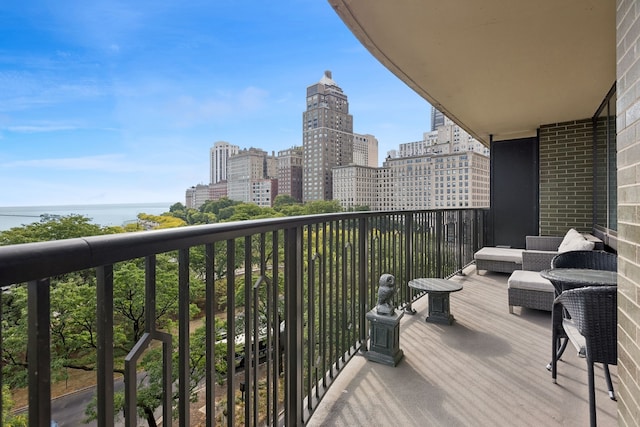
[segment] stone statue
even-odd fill
[[[390,274],[382,274],[379,279],[378,300],[376,310],[377,314],[382,315],[391,315],[395,313],[395,309],[392,304],[392,298],[396,291],[395,284],[395,277]]]

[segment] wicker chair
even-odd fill
[[[617,271],[617,254],[601,251],[571,251],[558,254],[552,258],[551,265],[552,268],[580,268],[611,271]],[[564,316],[570,318],[565,311],[557,315],[554,323],[553,329],[556,334],[554,340],[554,345],[557,350],[554,359],[556,360],[560,359],[565,350],[569,340],[567,335],[562,327],[561,320]],[[555,288],[556,298],[561,294],[563,290],[559,288],[557,284],[552,282]],[[577,350],[581,357],[585,357],[585,347],[582,347]],[[611,387],[609,391],[612,399],[616,399]],[[547,369],[551,370],[554,360],[547,365]],[[606,367],[608,383],[611,381]],[[555,311],[552,315],[553,320]]]
[[[558,254],[551,261],[551,268],[581,268],[612,271],[617,271],[617,256],[616,254],[603,251],[571,251]]]
[[[617,286],[591,286],[564,291],[554,302],[553,317],[561,320],[559,325],[554,319],[553,338],[553,355],[557,354],[556,351],[558,327],[566,327],[567,322],[571,322],[576,326],[579,333],[584,339],[588,369],[588,376],[590,415],[591,426],[596,426],[596,409],[594,379],[594,363],[604,363],[605,375],[611,398],[615,400],[608,365],[617,365]],[[557,371],[557,358],[554,356],[552,364],[552,376],[555,384]],[[562,314],[563,306],[570,315],[571,319],[563,318]]]

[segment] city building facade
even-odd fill
[[[353,162],[353,118],[349,113],[349,106],[347,97],[333,79],[330,71],[325,71],[324,75],[319,82],[308,87],[306,99],[306,109],[303,115],[303,201],[326,200],[333,199],[332,167],[348,165]]]
[[[302,202],[303,192],[302,187],[303,165],[303,149],[300,145],[288,149],[279,151],[277,156],[278,168],[277,176],[278,178],[278,194],[289,195],[298,202]]]
[[[210,149],[210,183],[215,183],[227,180],[227,163],[229,157],[238,153],[239,151],[239,147],[228,142],[224,141],[217,141]]]
[[[434,107],[432,107],[431,112],[431,129],[432,133],[434,131],[445,124],[445,115],[440,111]]]
[[[394,158],[387,158],[381,168],[370,168],[354,165],[334,168],[334,193],[344,209],[366,206],[375,211],[468,208],[488,207],[490,202],[490,162],[487,156],[474,152],[456,153]]]
[[[207,200],[214,200],[211,187],[210,185],[198,184],[187,189],[185,196],[185,207],[192,209],[197,209],[204,204]]]
[[[378,141],[373,135],[367,134],[358,134],[354,133],[353,148],[353,164],[358,165],[371,167],[375,168],[378,167]]]
[[[360,209],[367,207],[370,210],[379,210],[379,201],[380,197],[379,188],[381,182],[379,169],[372,167],[352,164],[351,165],[335,167],[333,170],[333,188],[334,198],[340,201],[342,207],[347,210]]]
[[[228,175],[227,186],[228,196],[231,200],[249,203],[254,203],[254,182],[268,179],[272,180],[277,184],[277,161],[274,155],[268,155],[266,151],[255,148],[241,150],[236,154],[228,158]]]
[[[275,198],[278,194],[278,179],[266,178],[264,179],[259,179],[251,181],[251,202],[261,207],[271,207]]]

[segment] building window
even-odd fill
[[[617,231],[617,170],[616,117],[616,89],[614,85],[593,119],[594,145],[594,172],[595,176],[594,201],[595,225],[604,232]]]

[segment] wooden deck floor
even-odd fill
[[[585,426],[589,424],[588,393],[586,363],[570,345],[558,366],[558,384],[553,384],[550,373],[544,368],[550,359],[551,349],[550,312],[515,308],[515,314],[508,313],[506,274],[483,272],[477,275],[475,267],[469,267],[464,274],[453,279],[463,284],[464,289],[451,295],[451,310],[457,320],[451,326],[426,323],[427,298],[423,297],[413,306],[418,312],[413,316],[405,315],[401,322],[400,348],[404,351],[404,359],[395,367],[372,362],[361,356],[354,357],[332,386],[307,425],[315,426]],[[617,426],[617,403],[608,398],[602,367],[596,365],[596,393],[598,426]],[[617,370],[615,366],[611,368],[614,386],[617,391]]]

